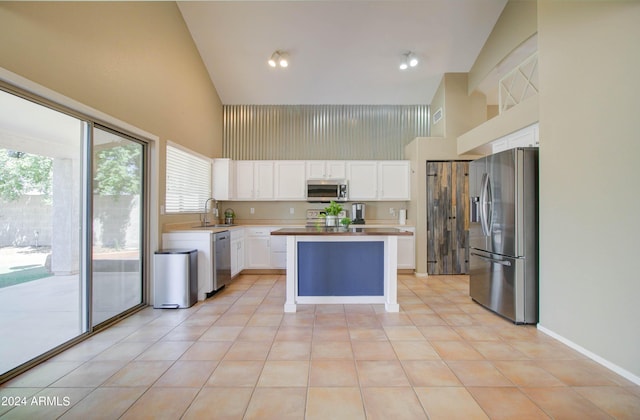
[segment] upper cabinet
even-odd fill
[[[345,161],[335,161],[337,160],[325,161],[320,160],[318,161],[306,161],[306,179],[342,179],[346,178],[346,165]]]
[[[234,167],[234,163],[231,159],[225,158],[213,159],[212,184],[212,197],[219,201],[224,200],[231,200],[234,198],[233,183],[235,171]]]
[[[394,160],[390,161],[298,161],[283,160],[269,161],[232,161],[228,159],[214,159],[213,184],[213,197],[218,200],[258,201],[263,200],[302,201],[306,200],[306,179],[346,179],[349,186],[349,201],[406,201],[410,199],[410,166],[409,161]]]
[[[237,161],[235,164],[235,192],[234,199],[239,200],[270,200],[274,199],[274,165],[273,161]]]
[[[496,140],[491,143],[493,153],[498,153],[498,152],[519,147],[539,147],[539,137],[538,130],[539,124],[536,123],[529,126],[508,135]]]
[[[378,176],[377,161],[347,161],[347,167],[348,193],[350,201],[363,200],[376,200],[378,197]]]
[[[306,185],[305,170],[306,168],[305,161],[275,161],[275,200],[289,200],[293,201],[306,199]]]
[[[378,200],[397,201],[401,201],[410,200],[410,161],[380,161],[378,164],[378,183],[379,187],[378,196]]]
[[[349,197],[350,201],[360,200],[379,201],[405,201],[410,200],[410,165],[409,161],[349,161],[347,164],[347,177],[349,184]]]

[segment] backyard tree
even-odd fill
[[[45,198],[50,200],[52,187],[52,167],[53,159],[46,157],[12,150],[0,149],[0,199],[7,201],[15,201],[23,195],[28,193],[43,194]]]

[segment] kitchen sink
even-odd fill
[[[216,228],[229,227],[236,226],[233,224],[208,224],[204,225],[200,225],[192,226],[192,228]]]

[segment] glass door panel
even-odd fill
[[[143,299],[143,272],[142,268],[144,212],[143,188],[144,184],[144,145],[120,134],[96,127],[93,131],[93,211],[92,268],[92,327],[142,303]]]
[[[21,365],[86,332],[82,297],[84,296],[81,265],[82,216],[85,210],[81,192],[83,165],[82,153],[84,141],[83,121],[4,91],[0,89],[0,375]]]

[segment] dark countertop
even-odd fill
[[[395,228],[372,228],[350,227],[344,231],[342,228],[312,227],[304,227],[302,228],[283,228],[271,232],[271,235],[304,236],[302,235],[313,236],[311,235],[331,236],[410,236],[414,234],[409,231],[405,231]]]

